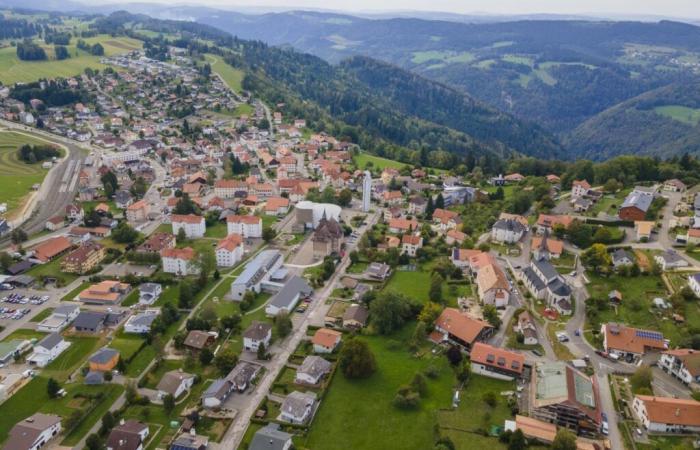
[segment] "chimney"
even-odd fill
[[[190,435],[192,436],[196,436],[196,431],[194,425],[190,430]]]
[[[123,426],[125,424],[125,420],[122,418],[121,417],[119,424]]]

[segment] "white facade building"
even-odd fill
[[[193,215],[172,215],[171,218],[172,230],[173,234],[177,236],[178,232],[183,229],[188,239],[205,237],[204,236],[206,230],[205,219],[204,217]]]

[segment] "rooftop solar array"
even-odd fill
[[[636,330],[635,333],[636,336],[642,338],[661,341],[663,340],[663,336],[661,333],[653,331],[641,330]]]

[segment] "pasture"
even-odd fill
[[[42,182],[48,171],[42,168],[41,163],[27,164],[20,160],[17,155],[17,150],[22,144],[45,145],[47,142],[19,133],[2,131],[0,135],[0,176],[4,180],[0,185],[0,203],[7,203],[9,212],[21,207],[31,191],[34,184]]]
[[[28,82],[59,77],[71,77],[82,73],[86,68],[101,69],[108,67],[100,62],[100,56],[94,56],[85,51],[77,49],[76,45],[77,39],[73,38],[67,48],[71,58],[63,60],[55,60],[53,46],[44,44],[43,41],[38,41],[45,50],[49,59],[44,61],[21,61],[16,55],[16,48],[8,46],[0,49],[0,82],[7,85],[19,82]],[[110,56],[142,48],[142,42],[135,39],[123,37],[113,37],[106,35],[100,35],[84,39],[87,43],[93,45],[99,42],[104,48],[105,56]]]

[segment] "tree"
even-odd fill
[[[350,205],[352,200],[352,193],[349,189],[345,188],[339,192],[337,200],[338,205],[343,206],[341,207],[346,207]]]
[[[104,54],[104,47],[99,43],[95,43],[97,44],[92,45],[90,49],[90,53],[95,56],[103,56]]]
[[[642,365],[637,369],[631,377],[630,380],[632,391],[636,393],[641,389],[648,388],[646,389],[651,389],[651,384],[653,380],[653,374],[651,368],[647,366]]]
[[[511,435],[508,444],[508,450],[525,450],[527,447],[527,443],[525,437],[523,433],[520,429],[516,429]]]
[[[425,216],[426,220],[432,220],[433,213],[435,209],[435,207],[432,196],[428,195],[427,203],[425,212]]]
[[[607,268],[611,263],[611,258],[607,251],[607,246],[598,243],[593,245],[582,254],[582,262],[587,266],[593,269],[595,273],[600,273],[603,268]]]
[[[131,244],[138,238],[139,234],[135,229],[125,222],[121,222],[112,232],[112,237],[115,242],[125,244]]]
[[[261,342],[258,347],[257,349],[256,358],[259,360],[264,360],[268,359],[268,355],[267,350],[265,345]]]
[[[495,306],[490,304],[484,305],[482,312],[484,317],[494,328],[499,328],[501,324],[501,320],[498,314],[497,310]]]
[[[62,60],[70,58],[70,55],[66,47],[62,45],[56,45],[54,48],[54,53],[57,60]]]
[[[14,261],[12,257],[6,252],[0,252],[0,267],[4,270],[6,270],[14,264]]]
[[[199,360],[203,367],[204,366],[208,366],[211,362],[213,360],[214,356],[210,349],[206,348],[205,348],[200,352],[199,356]]]
[[[195,214],[199,214],[200,211],[198,207],[190,197],[187,193],[183,193],[173,210],[173,214],[184,215]]]
[[[287,336],[291,332],[292,328],[292,322],[291,318],[289,314],[283,311],[281,311],[275,316],[274,321],[274,325],[277,332],[277,335],[283,338]]]
[[[55,398],[58,396],[58,392],[62,389],[61,388],[58,382],[53,378],[49,378],[47,385],[47,391],[49,398]]]
[[[418,320],[424,323],[428,330],[432,330],[435,322],[442,312],[443,306],[439,304],[431,302],[425,303],[418,316]]]
[[[23,242],[27,241],[28,237],[27,233],[23,230],[19,228],[16,228],[12,231],[11,236],[11,241],[15,244],[19,244]]]
[[[176,236],[176,242],[181,243],[185,242],[187,241],[187,237],[186,232],[184,228],[180,228]]]
[[[220,324],[223,329],[236,330],[240,327],[241,320],[242,318],[240,314],[234,313],[233,315],[222,317],[220,320]]]
[[[551,446],[551,450],[576,450],[577,446],[576,441],[576,436],[571,432],[564,428],[560,428],[557,432],[554,440]]]
[[[470,361],[466,359],[464,359],[457,369],[455,374],[459,382],[464,383],[469,380],[471,374],[471,370]]]
[[[214,362],[215,366],[219,369],[220,373],[225,376],[235,367],[238,361],[238,355],[231,349],[227,349],[222,351],[214,358]]]
[[[194,298],[194,290],[191,282],[187,279],[183,279],[179,284],[180,290],[179,294],[178,303],[179,307],[183,309],[189,309],[192,305]]]
[[[100,437],[96,434],[94,433],[89,435],[86,439],[85,443],[86,449],[91,450],[101,450],[102,446],[102,443]]]
[[[442,290],[442,286],[445,280],[438,274],[436,273],[432,275],[431,280],[429,292],[429,298],[431,302],[438,303],[442,303],[443,299]]]
[[[270,242],[274,239],[276,235],[276,231],[271,227],[268,226],[263,228],[262,237],[265,242]]]
[[[175,407],[175,400],[172,394],[167,394],[163,399],[163,407],[166,413],[166,414],[170,415],[173,410]]]
[[[380,293],[376,299],[371,302],[370,307],[370,314],[371,322],[375,329],[381,334],[388,334],[400,328],[412,315],[412,308],[408,299],[392,291]]]
[[[339,356],[339,366],[344,375],[348,378],[367,378],[375,372],[376,368],[376,363],[374,355],[366,342],[357,338],[351,338],[342,346]]]
[[[148,186],[143,177],[137,177],[134,183],[130,189],[131,194],[138,198],[142,198],[148,190]]]
[[[451,345],[446,352],[446,356],[452,366],[457,366],[462,361],[463,357],[462,353],[459,347],[455,345]]]
[[[100,435],[104,435],[116,425],[116,419],[110,411],[107,411],[102,418],[100,430]]]
[[[435,208],[444,209],[445,207],[444,196],[443,198],[442,193],[439,193],[436,198],[435,203]]]
[[[100,179],[103,185],[104,192],[107,198],[111,198],[114,194],[119,188],[118,180],[115,174],[110,170],[105,173]]]

